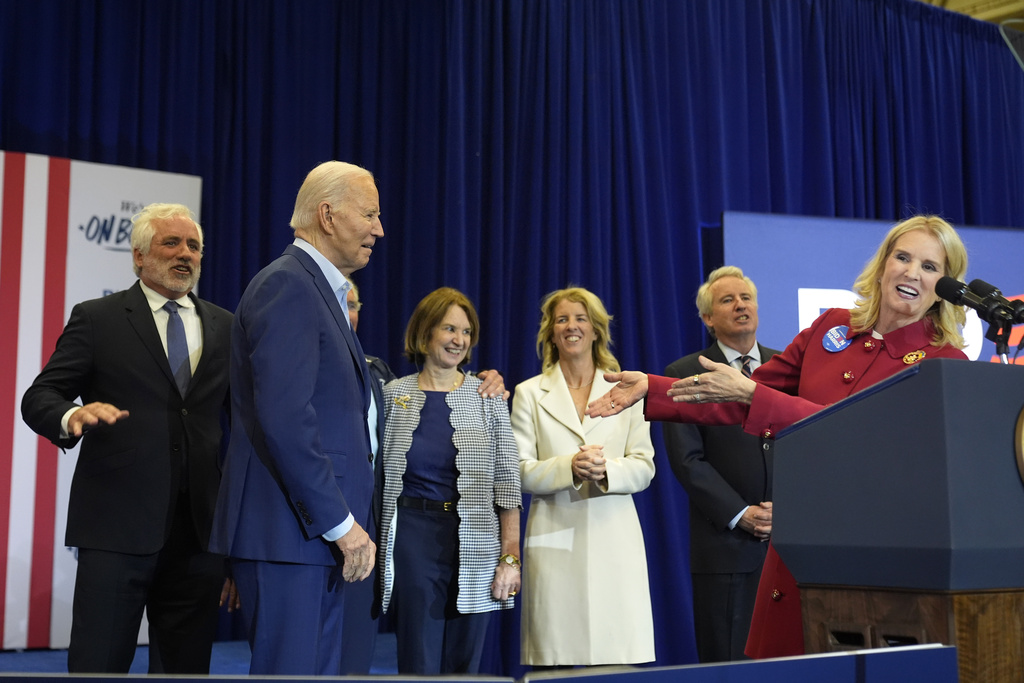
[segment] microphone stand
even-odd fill
[[[1014,324],[1024,324],[1024,301],[1018,300],[1011,300],[1010,304],[1012,308],[1006,310],[998,320],[998,324],[1002,326],[1000,331],[994,333],[990,331],[994,336],[993,340],[996,344],[996,349],[1002,364],[1015,364],[1017,356],[1024,347],[1024,337],[1018,346],[1013,361],[1008,360],[1009,342]],[[990,325],[995,326],[997,322],[993,321]]]
[[[999,289],[984,281],[975,279],[968,285],[965,290],[983,298],[981,304],[985,306],[989,317],[983,318],[991,321],[986,337],[996,344],[996,350],[1002,364],[1011,364],[1008,358],[1009,348],[1009,341],[1013,326],[1024,322],[1024,301],[1018,300],[1008,301],[1002,297],[1002,293]],[[1024,339],[1017,350],[1018,354],[1024,345]]]
[[[1001,364],[1005,365],[1010,364],[1008,357],[1009,349],[1009,340],[1013,325],[1013,318],[1007,315],[996,315],[990,324],[985,337],[996,344],[996,352],[1000,359]]]

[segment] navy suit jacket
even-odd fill
[[[49,361],[23,397],[22,414],[28,426],[63,449],[76,445],[78,438],[60,439],[61,418],[80,396],[83,403],[106,402],[131,413],[127,419],[89,431],[84,437],[71,486],[65,543],[72,546],[130,554],[150,554],[161,550],[169,534],[173,504],[187,472],[192,513],[198,539],[204,546],[209,536],[220,476],[221,418],[227,403],[228,381],[227,370],[231,313],[192,295],[203,329],[203,351],[187,393],[182,398],[176,385],[148,303],[137,281],[131,288],[76,305]]]
[[[282,256],[261,271],[250,283],[240,301],[232,331],[231,373],[232,411],[231,433],[211,539],[211,548],[235,558],[329,566],[341,563],[335,544],[323,541],[320,536],[342,522],[350,512],[359,525],[368,528],[374,485],[367,420],[371,386],[364,356],[344,312],[318,265],[308,254],[290,244]]]

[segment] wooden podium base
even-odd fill
[[[1024,588],[1011,590],[934,592],[840,586],[800,585],[805,646],[807,654],[930,643],[939,643],[957,646],[959,678],[962,683],[1024,682]]]

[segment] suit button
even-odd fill
[[[766,439],[771,439],[775,436],[774,435],[773,431],[771,429],[767,429],[762,433],[762,437]]]
[[[780,601],[784,595],[778,589],[773,589],[771,596],[772,601]]]
[[[186,408],[182,408],[181,411],[181,415],[183,416],[187,416],[188,414],[188,409]]]
[[[869,352],[873,350],[875,345],[873,341],[869,339],[869,340],[865,341],[864,343],[864,347],[865,351],[869,351]]]
[[[855,374],[851,371],[847,371],[843,373],[843,381],[848,384],[853,382],[855,378]]]

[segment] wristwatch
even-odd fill
[[[498,560],[499,564],[505,564],[513,567],[517,570],[520,570],[521,566],[519,558],[512,554],[502,554]]]

